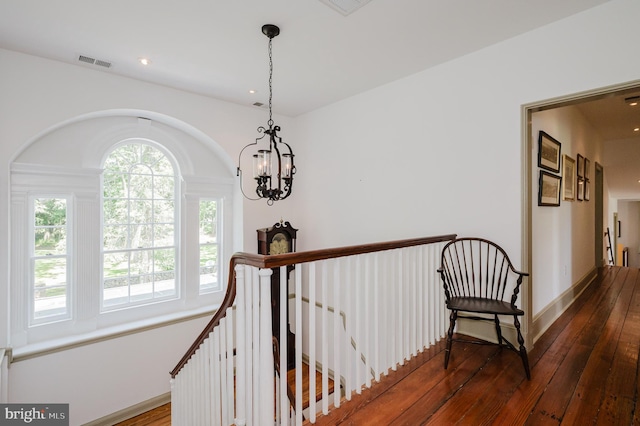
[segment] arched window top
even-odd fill
[[[113,173],[146,174],[172,176],[176,175],[174,166],[166,154],[156,147],[147,142],[139,141],[127,141],[126,144],[121,144],[117,146],[109,153],[104,162],[103,168]]]
[[[134,141],[141,141],[157,148],[169,158],[177,174],[183,176],[196,176],[207,179],[224,179],[234,186],[236,167],[234,162],[220,146],[196,129],[169,117],[154,115],[148,112],[136,111],[137,115],[129,115],[117,112],[106,111],[100,114],[87,115],[53,127],[29,142],[20,153],[16,155],[12,162],[22,164],[45,165],[57,167],[92,169],[99,169],[104,166],[106,157],[119,146]],[[152,115],[153,119],[139,118],[145,115]]]

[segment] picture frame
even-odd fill
[[[583,178],[579,177],[577,183],[577,200],[579,201],[583,201],[584,194],[585,188],[584,190],[585,184],[585,182]]]
[[[556,173],[560,172],[561,150],[561,143],[544,131],[540,130],[538,140],[538,166]]]
[[[538,206],[559,206],[560,204],[561,183],[562,179],[560,176],[541,170],[540,169],[539,181]]]
[[[581,154],[577,154],[577,175],[579,178],[583,178],[584,176],[584,158]]]
[[[574,159],[566,155],[563,155],[563,167],[562,194],[562,199],[566,201],[573,201],[575,198],[575,175],[576,177],[575,165],[576,163]]]
[[[590,199],[590,191],[589,180],[585,179],[584,188],[584,197],[583,197],[585,201],[589,201]]]
[[[584,160],[584,177],[586,181],[588,181],[590,177],[590,161],[589,159],[585,157]]]

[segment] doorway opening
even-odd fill
[[[632,175],[633,167],[640,170],[640,131],[633,131],[640,123],[630,124],[640,117],[640,104],[635,111],[627,99],[640,97],[640,80],[534,103],[522,106],[522,128],[523,152],[522,156],[523,188],[522,264],[531,272],[530,283],[524,291],[523,304],[526,311],[531,313],[526,320],[526,345],[531,348],[537,338],[575,299],[589,284],[600,266],[607,264],[606,252],[605,229],[610,228],[613,235],[614,224],[612,213],[617,210],[618,200],[640,200],[640,176]],[[558,171],[553,173],[562,181],[562,158],[589,160],[588,175],[576,175],[571,179],[576,185],[575,189],[559,187],[559,206],[539,206],[539,176],[543,169],[538,162],[538,138],[540,129],[550,134],[561,142]],[[582,187],[577,186],[579,180],[583,180]],[[634,148],[638,154],[631,154]]]

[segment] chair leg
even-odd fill
[[[447,335],[447,340],[445,352],[445,359],[444,368],[447,369],[449,361],[452,344],[452,338],[454,330],[457,317],[457,311],[452,310],[450,316],[450,326]]]
[[[499,320],[498,315],[494,315],[494,321],[497,337],[498,341],[498,345],[502,346],[503,342],[503,337],[501,331],[500,321]]]
[[[514,315],[514,324],[516,328],[517,332],[517,337],[519,345],[519,351],[523,364],[528,381],[531,379],[530,369],[529,365],[527,352],[524,343],[524,339],[521,333],[520,327],[520,323],[517,315]]]

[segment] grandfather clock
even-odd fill
[[[257,229],[258,243],[258,254],[269,255],[281,254],[295,252],[296,243],[297,229],[293,228],[290,223],[281,221],[269,228]],[[272,328],[272,334],[280,341],[280,268],[273,268],[271,279]],[[290,331],[288,305],[283,308],[287,309],[286,319],[287,317],[287,369],[291,369],[295,367],[295,335]],[[288,281],[290,272],[294,269],[294,266],[287,266],[287,283]]]

